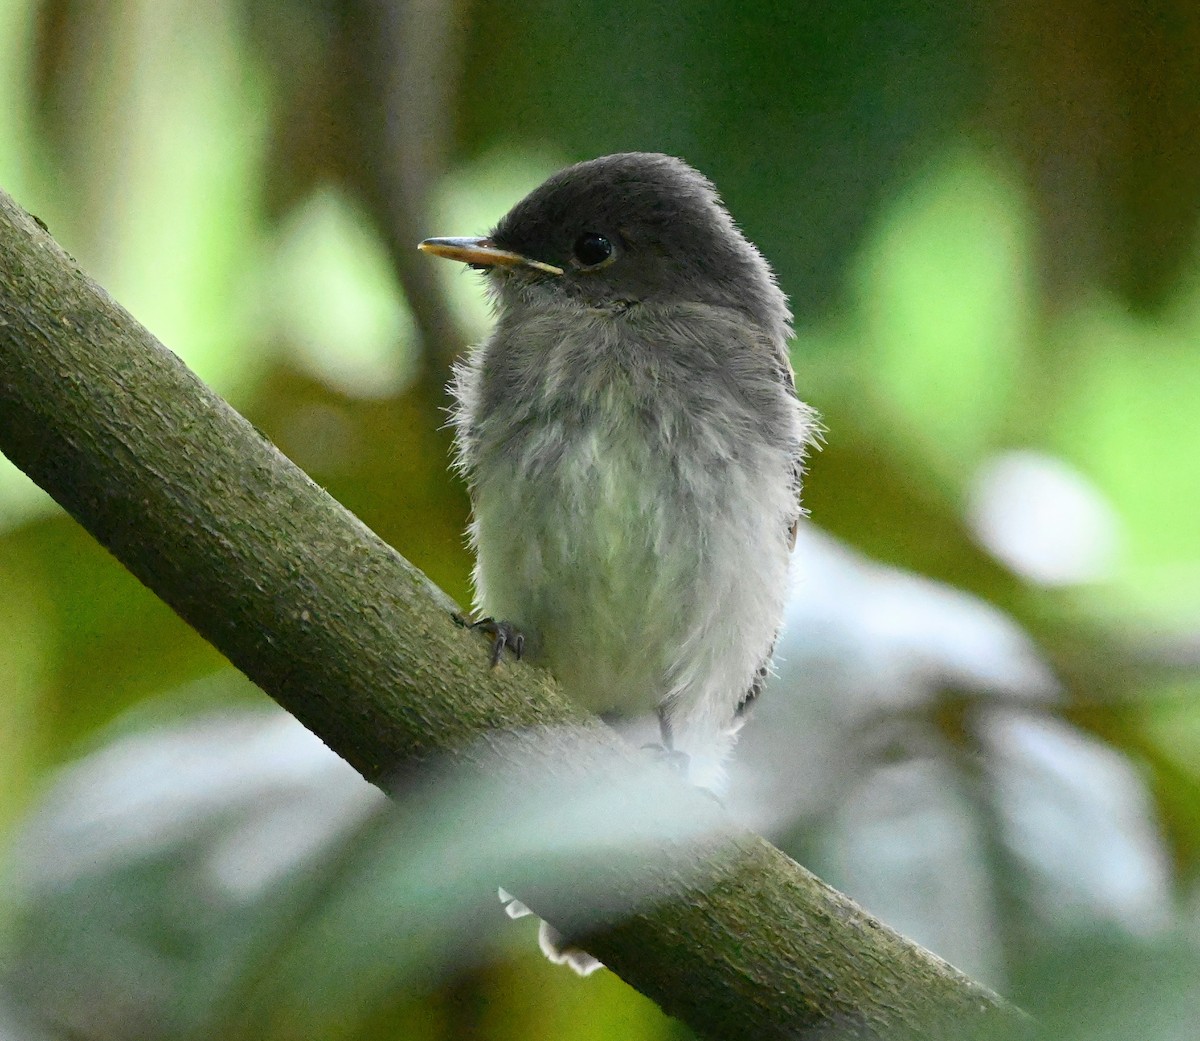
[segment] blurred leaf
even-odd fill
[[[413,378],[417,363],[412,346],[414,335],[411,315],[401,296],[386,251],[361,213],[332,187],[318,190],[289,217],[281,230],[278,252],[265,292],[270,294],[274,323],[302,368],[346,394],[357,396],[383,396],[400,392]]]
[[[68,60],[56,85],[51,111],[64,140],[62,188],[73,222],[57,230],[59,239],[116,298],[218,389],[235,395],[245,387],[258,359],[252,294],[261,248],[261,182],[267,122],[267,89],[237,30],[234,3],[222,0],[200,5],[170,0],[150,8],[126,1],[91,8],[91,16],[69,23]]]
[[[48,672],[54,649],[54,635],[47,623],[48,607],[35,563],[13,546],[0,545],[0,588],[6,592],[0,600],[0,834],[5,834],[30,797],[33,781],[43,760],[42,747],[46,693],[50,678]],[[0,898],[0,923],[4,922],[4,900]],[[0,871],[5,866],[0,855]]]
[[[1071,942],[1041,943],[1028,957],[1021,970],[1020,988],[1027,1006],[1041,1022],[1037,1037],[1052,1041],[1192,1041],[1200,1014],[1200,991],[1195,984],[1200,975],[1200,952],[1183,938],[1158,947],[1114,937],[1092,936]]]
[[[1030,278],[1029,234],[1018,191],[980,156],[950,154],[905,194],[894,200],[860,259],[856,295],[865,352],[862,362],[880,398],[894,405],[921,451],[940,472],[960,474],[1003,436],[1029,338]]]
[[[39,4],[38,0],[6,0],[0,7],[0,146],[0,185],[16,198],[21,199],[49,224],[57,225],[56,201],[48,184],[41,139],[37,131],[34,108],[33,85],[34,32]]]
[[[117,563],[71,518],[59,513],[9,532],[0,545],[7,545],[30,570],[25,581],[35,581],[41,590],[42,622],[53,635],[43,667],[48,680],[42,694],[50,760],[60,757],[83,735],[135,701],[162,691],[164,684],[176,685],[214,671],[225,659]]]
[[[1046,431],[1063,453],[1088,473],[1111,498],[1129,527],[1129,568],[1120,597],[1127,603],[1132,599],[1142,607],[1200,608],[1192,573],[1200,564],[1200,469],[1188,462],[1200,457],[1200,379],[1196,355],[1197,326],[1169,321],[1152,321],[1127,314],[1111,301],[1099,300],[1063,324],[1060,349],[1065,363],[1056,390],[1056,409]],[[1168,571],[1181,563],[1192,570]]]
[[[4,457],[0,455],[0,534],[30,520],[57,512],[58,508],[52,499]]]

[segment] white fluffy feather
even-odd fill
[[[749,341],[713,344],[713,355],[758,348],[762,365],[749,378],[771,381],[778,423],[760,435],[737,383],[707,380],[700,394],[691,393],[688,369],[644,346],[647,335],[679,324],[679,308],[629,317],[583,312],[556,315],[555,327],[574,331],[548,344],[532,333],[516,344],[505,328],[462,367],[455,388],[461,404],[460,437],[475,507],[471,533],[477,556],[476,581],[478,611],[513,623],[525,633],[530,656],[548,666],[570,696],[596,712],[627,716],[659,710],[675,749],[689,756],[691,778],[708,787],[719,787],[736,728],[737,707],[770,657],[788,585],[789,532],[798,512],[796,473],[798,451],[809,435],[808,413],[770,366],[766,345]],[[511,401],[488,410],[482,381],[491,365],[518,364],[531,351],[541,362],[528,368],[523,394],[537,403],[533,422]],[[736,336],[733,318],[703,314],[710,329]],[[646,416],[648,399],[658,405],[656,416]]]

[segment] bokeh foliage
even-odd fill
[[[473,276],[432,267],[410,248],[420,236],[481,231],[545,174],[568,161],[628,148],[675,152],[706,172],[777,270],[798,317],[793,357],[802,394],[823,414],[828,443],[813,460],[805,500],[817,525],[873,558],[967,590],[1009,613],[1034,639],[1066,691],[1050,712],[1128,758],[1152,796],[1154,824],[1172,870],[1173,923],[1137,941],[1084,939],[1052,960],[1010,936],[1004,984],[1066,1025],[1103,980],[1154,978],[1168,1010],[1194,966],[1200,856],[1200,362],[1200,258],[1195,247],[1200,181],[1200,12],[1182,0],[1146,4],[934,2],[599,4],[330,0],[0,0],[0,186],[43,220],[83,267],[318,480],[460,601],[469,600],[465,491],[449,475],[442,386],[451,354],[487,325]],[[221,659],[0,459],[0,828],[14,834],[59,766],[120,732],[259,697],[223,675]],[[288,949],[321,952],[321,864],[299,870],[263,917],[288,921],[288,893],[307,909],[247,978],[222,981],[254,1010],[225,1032],[268,1037],[671,1038],[678,1029],[613,978],[567,979],[513,941],[489,961],[443,978],[379,978],[373,987],[320,987],[307,1003]],[[989,461],[1010,450],[1031,450],[1068,466],[1109,517],[1112,544],[1086,576],[1054,582],[989,546],[974,518]],[[1148,989],[1130,983],[1092,1036],[1123,1037]],[[935,723],[964,742],[966,729],[952,702]],[[155,1036],[206,1032],[199,1012]],[[18,901],[0,899],[9,934],[20,937]],[[130,722],[124,713],[167,696],[166,706]],[[1135,949],[1163,971],[1128,973]],[[1140,1036],[1176,1037],[1169,1017]],[[129,892],[160,893],[153,879],[138,877]],[[381,972],[365,955],[345,971]],[[327,956],[354,949],[350,933]]]

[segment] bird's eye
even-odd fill
[[[592,232],[585,232],[576,239],[573,248],[574,257],[583,268],[591,268],[600,266],[612,257],[613,247],[609,239],[602,235]]]

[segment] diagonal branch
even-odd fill
[[[30,217],[0,192],[0,449],[48,491],[126,566],[260,686],[374,783],[382,784],[405,764],[448,752],[469,766],[482,734],[554,724],[619,749],[617,738],[571,705],[543,672],[526,667],[489,671],[479,639],[453,625],[447,597],[302,473],[90,280]],[[707,1038],[953,1038],[1013,1036],[1025,1018],[993,994],[880,924],[758,837],[729,826],[729,842],[707,862],[703,891],[686,869],[695,851],[663,845],[654,867],[670,900],[588,935],[588,948],[638,989]],[[544,892],[532,904],[553,922],[571,923],[587,894]],[[709,798],[678,783],[678,800],[701,817],[718,812]]]

